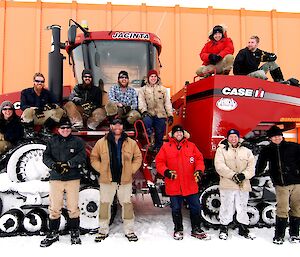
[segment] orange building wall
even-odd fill
[[[208,31],[216,24],[226,24],[229,36],[233,39],[236,54],[240,48],[244,48],[248,39],[254,33],[261,38],[260,48],[271,52],[275,52],[278,56],[278,62],[281,66],[286,78],[293,76],[300,78],[299,62],[300,58],[299,44],[300,40],[300,33],[296,32],[300,25],[300,14],[271,11],[223,10],[210,8],[184,8],[179,6],[171,7],[151,7],[144,4],[136,6],[113,5],[109,3],[100,5],[71,3],[55,3],[33,2],[29,3],[0,0],[0,72],[1,94],[20,90],[32,84],[32,75],[39,70],[47,76],[48,70],[47,60],[51,41],[51,32],[44,29],[49,25],[56,24],[62,25],[62,42],[66,40],[69,17],[80,22],[83,18],[88,21],[90,30],[127,30],[152,32],[157,34],[161,39],[163,48],[162,49],[161,60],[163,67],[160,75],[165,85],[171,87],[172,94],[180,89],[187,80],[192,81],[196,70],[201,64],[199,53],[202,47],[207,40]],[[66,59],[64,69],[64,83],[74,85],[72,72]]]

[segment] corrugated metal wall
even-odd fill
[[[48,68],[47,59],[51,41],[51,32],[44,29],[49,25],[56,24],[62,25],[62,41],[66,40],[69,17],[78,21],[88,20],[90,30],[121,30],[144,31],[156,33],[161,39],[163,47],[161,58],[163,66],[161,74],[164,84],[170,87],[173,94],[181,88],[186,80],[192,81],[196,70],[201,64],[199,53],[207,38],[208,31],[216,24],[226,24],[229,36],[233,39],[236,54],[240,48],[244,48],[249,37],[254,34],[261,38],[260,48],[275,52],[278,56],[278,62],[281,66],[286,78],[293,76],[300,78],[299,64],[300,56],[299,46],[300,34],[297,30],[300,26],[300,14],[286,13],[279,13],[274,10],[270,12],[248,11],[243,9],[239,10],[221,10],[210,7],[206,9],[176,7],[151,7],[143,4],[139,6],[129,6],[113,5],[109,3],[100,5],[71,3],[55,3],[33,2],[29,3],[0,0],[0,72],[1,94],[20,90],[32,84],[32,75],[39,70],[47,76]],[[74,82],[72,72],[66,61],[64,70],[65,74],[64,83],[73,85]]]

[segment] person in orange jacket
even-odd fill
[[[156,156],[156,166],[158,173],[165,177],[165,182],[166,192],[170,197],[172,212],[172,216],[174,224],[174,233],[173,235],[174,239],[179,240],[183,239],[183,232],[182,215],[181,211],[183,200],[186,200],[190,208],[190,214],[192,230],[191,235],[199,239],[211,239],[200,227],[200,209],[201,209],[198,192],[198,183],[205,168],[202,154],[198,149],[195,144],[187,140],[190,136],[188,132],[184,131],[183,126],[177,125],[172,128],[169,142],[165,142]]]
[[[221,25],[216,25],[209,33],[209,41],[205,44],[200,53],[200,57],[203,62],[202,66],[195,72],[199,76],[205,77],[209,76],[215,72],[218,74],[223,74],[227,75],[232,68],[234,59],[233,52],[234,54],[234,47],[231,38],[227,37],[227,33],[225,27]]]

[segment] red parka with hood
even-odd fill
[[[171,137],[169,142],[164,143],[156,157],[156,168],[159,173],[164,176],[164,173],[167,169],[176,171],[177,175],[176,179],[172,180],[168,178],[165,178],[166,192],[169,196],[180,195],[185,196],[193,194],[198,193],[198,186],[193,173],[197,170],[204,171],[205,167],[204,165],[203,156],[194,143],[188,141],[189,134],[185,131],[183,140],[179,142],[175,139]]]
[[[235,53],[234,52],[234,47],[231,38],[227,37],[226,29],[222,26],[223,28],[223,38],[218,41],[215,41],[213,37],[213,31],[210,31],[209,36],[209,40],[204,46],[202,50],[199,55],[205,66],[210,64],[209,59],[209,55],[211,54],[215,54],[221,56],[223,59],[226,55]]]

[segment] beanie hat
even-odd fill
[[[0,109],[2,111],[4,107],[8,106],[13,109],[14,109],[14,108],[13,104],[9,101],[5,100],[7,101],[3,101],[1,104]]]
[[[213,30],[212,35],[216,34],[218,32],[222,34],[223,35],[224,34],[223,27],[221,25],[217,25],[215,26],[214,26]]]
[[[112,120],[111,124],[114,125],[118,124],[123,125],[123,121],[121,119],[117,118],[116,118]]]
[[[65,116],[64,116],[60,119],[59,123],[59,127],[66,126],[71,127],[72,126],[71,122],[69,118]]]
[[[270,137],[277,136],[283,136],[282,130],[277,126],[275,125],[271,127],[267,132],[267,137],[272,138]]]
[[[227,133],[227,138],[230,136],[228,135],[235,134],[239,137],[240,137],[240,134],[238,130],[234,129],[230,129]]]
[[[128,72],[123,70],[121,71],[120,71],[118,75],[118,79],[123,76],[127,77],[128,79],[129,77]]]
[[[82,71],[82,80],[85,75],[91,75],[89,76],[93,77],[92,74],[91,70],[85,69]]]
[[[152,69],[151,71],[150,69],[147,75],[147,79],[148,78],[152,75],[155,74],[158,78],[158,72],[156,70]]]
[[[172,138],[174,136],[175,132],[180,131],[184,133],[184,131],[183,127],[179,125],[175,125],[172,129]]]

